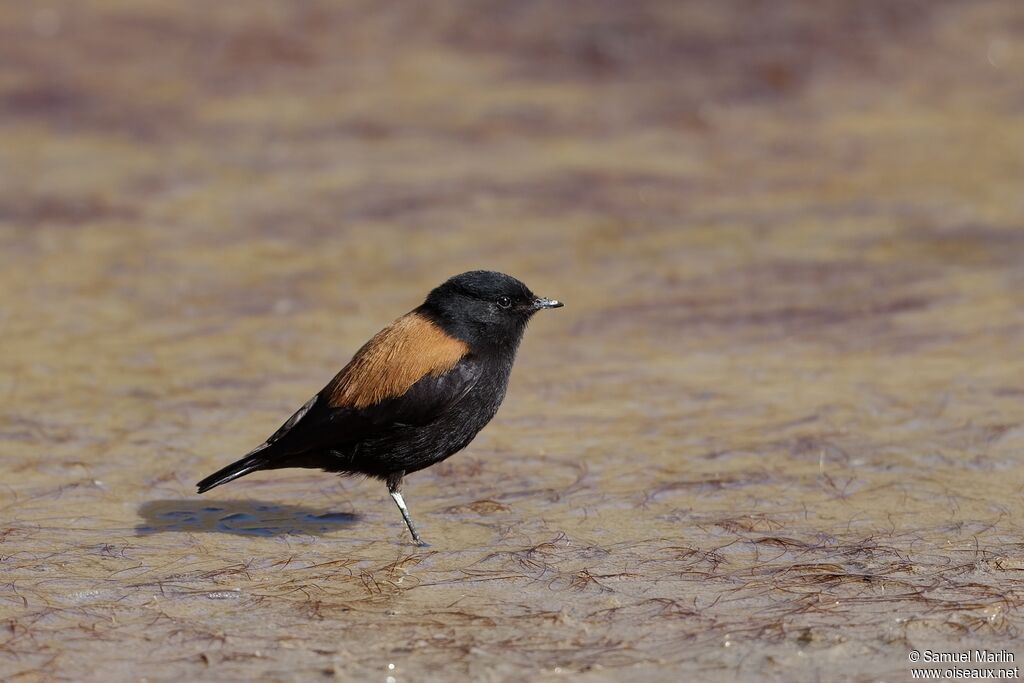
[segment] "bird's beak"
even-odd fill
[[[565,304],[557,300],[556,300],[539,297],[533,301],[533,306],[535,310],[561,307]]]

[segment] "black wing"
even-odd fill
[[[449,371],[437,376],[428,374],[416,382],[401,396],[389,398],[364,408],[334,407],[329,405],[324,389],[302,407],[278,429],[257,452],[269,461],[286,461],[331,450],[344,450],[362,441],[385,437],[394,430],[428,424],[460,401],[469,393],[480,377],[482,366],[466,356]],[[285,462],[279,464],[267,462],[269,467],[286,466]]]
[[[199,494],[257,470],[291,467],[324,467],[333,452],[358,458],[358,443],[364,440],[385,438],[397,430],[429,423],[466,397],[480,377],[482,366],[466,357],[447,372],[436,376],[428,374],[416,382],[401,396],[390,398],[364,408],[335,407],[329,406],[326,388],[312,398],[286,421],[268,440],[241,459],[207,477],[197,484]]]

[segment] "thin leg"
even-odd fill
[[[404,472],[389,477],[387,481],[389,492],[399,509],[415,543],[423,548],[429,545],[421,539],[416,530],[403,497],[400,491]]]

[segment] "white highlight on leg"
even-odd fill
[[[404,517],[408,520],[409,515],[408,510],[404,501],[403,497],[401,493],[397,491],[393,491],[389,493],[398,506]]]
[[[415,543],[422,546],[427,545],[419,536],[414,526],[402,495],[399,491],[390,491],[391,496],[399,508]]]

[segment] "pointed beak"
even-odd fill
[[[561,301],[539,297],[533,301],[533,306],[535,310],[537,310],[562,307],[564,305]]]

